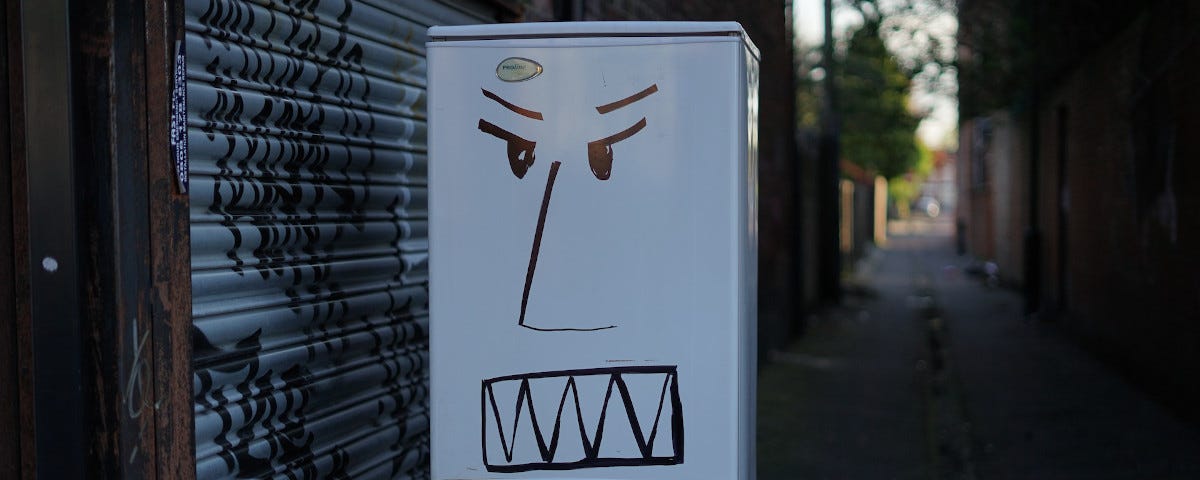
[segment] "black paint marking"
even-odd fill
[[[262,478],[266,477],[341,478],[373,469],[386,472],[382,458],[355,457],[352,446],[359,435],[371,434],[391,457],[392,477],[428,474],[427,287],[422,284],[423,260],[402,260],[397,239],[411,240],[412,222],[423,223],[425,190],[421,178],[393,178],[397,170],[409,174],[424,147],[422,122],[395,118],[424,116],[424,107],[408,89],[372,88],[374,77],[363,64],[366,51],[360,39],[316,19],[350,20],[352,3],[302,0],[268,8],[239,1],[214,0],[188,14],[192,85],[212,88],[212,94],[192,95],[192,113],[177,107],[184,120],[182,131],[172,130],[172,147],[179,148],[175,135],[192,129],[192,179],[198,183],[192,198],[207,198],[192,220],[221,242],[195,252],[206,270],[245,275],[236,279],[255,293],[253,308],[268,307],[278,314],[266,317],[218,305],[211,296],[197,294],[196,305],[206,311],[192,324],[198,463],[209,467],[197,477]],[[394,277],[363,276],[356,265],[372,262],[394,270]],[[231,312],[241,315],[236,323],[220,320]],[[348,399],[369,399],[369,403],[345,404]]]
[[[606,114],[617,109],[624,107],[642,99],[658,91],[657,84],[652,84],[651,86],[641,91],[623,99],[611,103],[596,107],[596,110],[601,114]]]
[[[611,146],[632,136],[644,128],[647,124],[645,117],[627,129],[607,137],[587,143],[589,165],[595,177],[602,181],[610,179],[613,160],[613,151]]]
[[[525,139],[504,129],[484,120],[480,119],[478,123],[478,129],[507,142],[507,155],[510,167],[514,175],[519,179],[523,178],[533,164],[536,157],[534,151],[537,143]]]
[[[551,163],[532,246],[522,296],[518,325],[532,330],[545,332],[560,331],[595,331],[609,329],[616,326],[608,326],[592,328],[543,328],[530,326],[525,324],[526,311],[538,258],[549,206],[558,170],[561,164],[560,160]]]
[[[485,468],[491,472],[508,473],[538,470],[567,470],[604,467],[674,465],[684,463],[684,426],[681,400],[679,394],[677,366],[633,366],[624,367],[539,372],[499,377],[483,380],[481,387],[481,423],[482,457]],[[625,415],[633,434],[637,455],[616,457],[600,455],[609,403],[615,387],[624,409]],[[636,413],[638,407],[643,409],[655,407],[651,405],[635,405],[624,377],[629,375],[663,375],[663,384],[657,403],[655,416],[648,435],[643,430]],[[535,379],[563,379],[563,387],[548,444],[538,419],[529,383]],[[608,382],[593,437],[589,438],[584,420],[576,378],[587,376],[608,376]],[[562,415],[568,399],[574,402],[576,423],[584,458],[556,459],[562,427]],[[513,464],[517,439],[517,430],[522,413],[527,409],[533,430],[532,440],[537,443],[540,461]],[[506,434],[493,385],[504,382],[518,382],[518,386],[510,435]],[[670,438],[672,450],[670,455],[658,456],[653,454],[663,411],[669,396],[670,404]],[[503,462],[493,462],[489,457],[489,418],[493,419],[500,442],[500,451],[503,455]]]
[[[615,328],[615,325],[601,327],[587,328],[546,328],[536,327],[528,325],[520,324],[523,327],[532,330],[544,332],[567,331],[585,332],[605,330]],[[522,314],[525,312],[522,309]]]
[[[538,219],[530,255],[522,297],[520,314],[518,325],[525,326],[525,317],[528,300],[539,254],[542,237],[554,184],[561,162],[553,161],[550,168]]]
[[[561,162],[555,160],[551,165],[536,228],[521,299],[518,325],[532,330],[544,332],[563,331],[588,332],[614,328],[615,325],[590,328],[545,328],[526,325],[525,320],[531,290],[553,187]],[[535,161],[534,149],[536,142],[525,139],[481,118],[478,122],[478,129],[507,142],[507,155],[511,170],[518,179],[522,179]],[[644,116],[633,125],[610,136],[587,143],[588,160],[591,171],[598,180],[604,181],[610,179],[613,161],[613,145],[636,134],[646,127],[647,122]],[[604,114],[633,103],[659,91],[657,85],[653,83],[650,87],[623,99],[596,108],[600,113]],[[512,111],[542,121],[542,114],[516,106],[485,89],[481,89],[484,96],[495,101]]]
[[[516,113],[529,118],[537,120],[543,120],[543,115],[539,112],[523,108],[516,105],[503,99],[497,95],[485,89],[481,89],[484,96],[495,101],[506,108]]]

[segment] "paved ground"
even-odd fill
[[[859,264],[850,279],[844,306],[811,318],[808,333],[786,351],[772,353],[773,362],[760,371],[758,463],[759,479],[1200,479],[1200,429],[1180,422],[1157,404],[1069,341],[1054,325],[1028,321],[1021,313],[1021,297],[963,273],[967,260],[953,254],[949,224],[915,223],[896,225],[890,243]]]

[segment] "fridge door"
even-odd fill
[[[432,438],[433,478],[745,478],[748,463],[747,372],[753,372],[753,321],[746,288],[752,228],[748,218],[753,196],[747,171],[747,50],[740,36],[472,39],[429,43]]]

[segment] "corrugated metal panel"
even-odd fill
[[[430,1],[401,2],[333,0],[186,0],[186,40],[190,174],[196,452],[198,478],[292,477],[428,478],[427,272],[425,70],[425,31],[430,24],[475,23],[465,10]]]

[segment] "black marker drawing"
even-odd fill
[[[424,134],[409,117],[425,116],[424,91],[394,88],[369,72],[373,65],[387,65],[398,78],[424,79],[425,63],[397,66],[396,51],[316,20],[360,16],[372,8],[361,3],[305,2],[311,15],[290,14],[261,2],[221,1],[191,3],[186,13],[189,29],[177,52],[188,57],[179,65],[172,137],[180,175],[190,174],[192,274],[209,280],[193,282],[191,307],[193,442],[195,478],[346,478],[382,472],[390,478],[429,478],[428,295],[421,247],[399,251],[398,242],[426,242]],[[389,271],[388,276],[362,273]]]
[[[551,165],[544,193],[530,256],[522,298],[519,325],[532,329],[542,331],[540,328],[525,325],[524,320],[531,286],[542,239],[542,235],[554,184],[561,162],[555,160]]]
[[[625,139],[635,134],[646,126],[646,118],[642,119],[629,128],[608,137],[587,143],[589,164],[594,175],[600,180],[606,180],[610,178],[613,159],[612,145]]]
[[[507,154],[511,170],[518,179],[523,178],[535,160],[534,150],[537,142],[532,142],[484,120],[480,119],[478,125],[478,129],[486,133],[490,134],[507,142]]]
[[[595,331],[614,328],[614,325],[591,328],[541,328],[525,324],[526,312],[554,184],[561,162],[555,160],[550,166],[530,254],[517,325],[533,330],[542,331]],[[536,142],[525,139],[481,118],[477,129],[507,142],[507,155],[511,170],[518,179],[522,179],[534,163]],[[610,179],[613,160],[613,145],[634,135],[647,126],[647,120],[643,117],[633,125],[613,135],[587,143],[588,160],[591,171],[598,180],[603,181]],[[653,84],[644,90],[617,101],[596,107],[597,112],[605,114],[634,103],[658,91],[657,85]],[[539,112],[520,107],[485,89],[481,89],[484,96],[513,112],[531,119],[544,120],[543,115]]]
[[[483,464],[489,472],[509,473],[536,470],[568,470],[599,467],[672,465],[684,463],[684,424],[676,366],[632,366],[624,367],[539,372],[493,378],[482,381],[481,398]],[[609,445],[604,445],[606,420],[611,412],[616,422],[627,421],[633,440],[609,437]],[[631,395],[629,381],[636,377],[661,383],[656,397]],[[548,421],[545,412],[540,420],[534,403],[551,404],[543,401],[550,395],[559,398],[548,440],[545,434]],[[574,455],[562,453],[560,441],[574,442],[574,434],[562,436],[564,409],[568,415],[567,431],[578,430],[578,452]],[[588,377],[606,382],[602,400],[596,391],[585,391],[582,403],[579,383]],[[538,454],[533,458],[515,456],[519,441],[536,443]],[[496,390],[505,384],[516,387],[515,398],[498,395]],[[522,415],[526,411],[533,431],[519,431]],[[583,409],[585,404],[594,412],[598,404],[598,413],[593,426]],[[501,405],[514,404],[511,418],[502,414]],[[647,426],[639,418],[639,411],[648,420],[647,412],[654,412],[653,420]],[[614,394],[618,397],[621,405],[610,410]],[[537,395],[531,388],[531,382],[540,382]],[[565,408],[569,400],[575,405],[573,411]],[[662,442],[669,442],[669,449],[664,447]],[[656,455],[656,441],[660,447]]]
[[[641,91],[623,99],[611,103],[596,107],[596,110],[601,114],[606,114],[618,109],[624,107],[644,98],[658,91],[657,84],[652,84],[651,86]]]
[[[537,120],[543,120],[543,115],[539,112],[526,109],[519,107],[503,99],[497,95],[485,89],[482,89],[484,96],[495,101],[510,110],[521,115]]]

